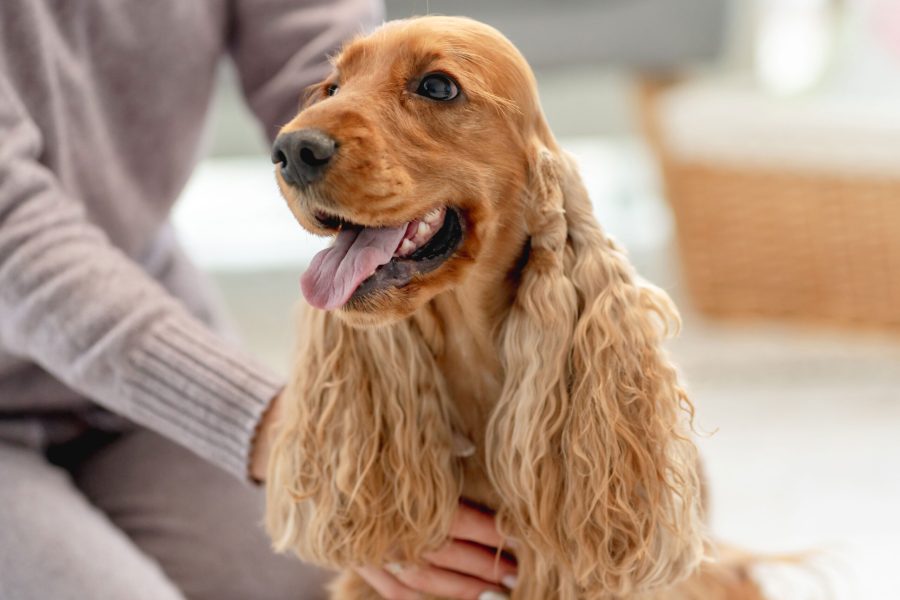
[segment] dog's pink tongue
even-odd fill
[[[301,279],[301,288],[304,296],[311,305],[324,310],[330,310],[344,305],[362,282],[374,273],[379,266],[389,262],[406,232],[407,225],[396,228],[378,228],[344,229],[339,232],[333,245],[319,252],[314,258]]]

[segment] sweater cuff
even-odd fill
[[[129,414],[135,420],[181,444],[244,480],[248,480],[249,453],[262,415],[284,384],[276,376],[198,323],[186,319],[175,322],[162,322],[148,332],[140,345],[129,354],[122,396],[131,403]]]

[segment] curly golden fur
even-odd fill
[[[573,160],[560,150],[543,118],[532,73],[518,51],[496,30],[465,18],[431,17],[389,23],[370,36],[351,42],[336,59],[334,72],[312,91],[304,109],[283,130],[289,132],[312,126],[328,132],[342,145],[322,183],[302,190],[278,180],[291,209],[307,230],[329,234],[313,216],[321,207],[352,222],[372,226],[402,223],[437,206],[450,206],[462,215],[465,237],[449,261],[409,283],[329,312],[305,308],[287,410],[269,468],[267,525],[277,548],[327,566],[343,568],[412,560],[444,543],[460,494],[496,511],[502,533],[518,541],[519,580],[513,599],[757,598],[755,587],[739,569],[718,565],[700,569],[708,549],[701,513],[701,487],[696,450],[689,436],[693,409],[660,345],[679,317],[664,292],[640,282],[622,252],[599,227]],[[462,89],[460,100],[441,104],[414,97],[410,89],[424,72],[452,74]],[[357,600],[378,598],[364,582],[348,570],[334,590],[334,598]],[[463,459],[453,451],[455,433],[475,441],[477,454]],[[331,97],[324,91],[339,82],[341,92]]]

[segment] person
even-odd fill
[[[327,54],[382,15],[372,0],[87,1],[5,0],[0,5],[0,532],[0,598],[7,600],[55,599],[131,600],[319,598],[326,575],[293,559],[273,555],[261,527],[262,495],[248,475],[262,479],[282,381],[240,350],[230,338],[207,284],[179,247],[168,222],[169,209],[195,164],[218,64],[225,53],[235,64],[247,102],[271,139],[296,110],[304,88],[328,72]],[[448,597],[475,598],[486,580],[500,577],[473,565],[498,538],[492,518],[461,507],[454,536],[477,543],[454,542],[428,558],[429,570],[374,566],[361,570],[385,598],[409,598],[427,592]]]

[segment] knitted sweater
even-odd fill
[[[281,386],[280,380],[212,330],[209,304],[193,270],[175,244],[167,225],[170,208],[195,164],[219,60],[229,54],[237,68],[247,101],[271,138],[296,110],[303,89],[327,72],[326,55],[381,15],[374,0],[1,0],[0,5],[0,418],[82,410],[93,403],[166,435],[239,476],[246,477],[249,447],[261,414]]]

